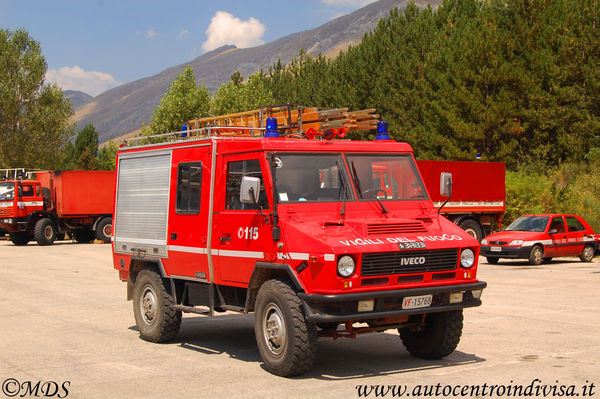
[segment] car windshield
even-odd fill
[[[511,223],[506,229],[508,231],[521,231],[544,232],[548,223],[549,217],[545,216],[521,216]]]
[[[276,185],[279,203],[294,202],[324,202],[339,201],[353,198],[342,158],[340,154],[284,154],[278,153],[275,159],[276,169]]]
[[[0,201],[9,201],[14,199],[14,182],[0,182]]]
[[[392,155],[384,154],[357,154],[347,156],[348,165],[351,173],[352,181],[361,200],[373,200],[377,198],[381,200],[427,200],[426,191],[420,178],[412,157],[407,154],[396,154]]]

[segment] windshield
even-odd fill
[[[14,198],[14,182],[0,182],[0,201],[6,201],[13,200]]]
[[[524,231],[541,232],[545,231],[549,218],[550,217],[544,216],[522,216],[518,218],[505,229],[508,231]]]
[[[330,202],[353,198],[345,170],[343,160],[340,154],[278,154],[275,159],[276,167],[276,185],[279,203],[292,202]]]
[[[427,199],[426,191],[420,178],[411,155],[405,154],[384,155],[380,154],[369,154],[367,155],[348,155],[347,159],[353,183],[360,199],[365,200],[372,200],[377,198],[383,200],[423,200]]]

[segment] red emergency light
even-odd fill
[[[346,129],[342,127],[338,129],[329,128],[322,132],[318,131],[313,128],[308,128],[305,134],[308,139],[312,139],[318,135],[322,137],[327,140],[331,140],[336,137],[344,138],[346,134]]]

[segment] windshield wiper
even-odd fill
[[[382,214],[384,214],[388,213],[388,211],[378,196],[375,197],[375,198],[381,207],[382,209]]]

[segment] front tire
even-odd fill
[[[258,348],[266,368],[273,374],[287,377],[302,374],[312,367],[316,354],[316,329],[315,325],[307,321],[302,308],[302,304],[296,293],[286,282],[279,280],[268,280],[260,288],[256,298],[254,326]]]
[[[490,264],[494,264],[494,265],[498,263],[499,262],[499,258],[493,257],[486,257],[487,263]]]
[[[137,275],[134,286],[133,309],[135,320],[142,339],[153,342],[163,342],[172,340],[178,335],[182,317],[182,313],[174,309],[175,302],[173,296],[168,292],[162,279],[156,272],[146,269],[144,269]]]
[[[36,222],[34,230],[34,237],[39,246],[45,246],[52,245],[56,238],[56,231],[53,223],[51,219],[47,218],[42,218]]]
[[[95,235],[97,239],[106,243],[111,243],[112,225],[112,219],[107,217],[101,220],[96,226]]]
[[[580,256],[580,260],[583,262],[588,262],[586,263],[592,262],[594,257],[595,253],[594,249],[592,245],[586,245],[583,250]]]
[[[16,246],[22,246],[27,245],[31,238],[27,232],[23,231],[24,232],[18,232],[10,233],[9,236],[12,243]]]
[[[544,256],[544,249],[539,245],[535,245],[532,249],[530,253],[529,259],[529,263],[532,265],[539,265],[542,263]]]
[[[400,337],[407,350],[414,356],[419,358],[433,360],[440,359],[450,354],[456,349],[461,337],[463,325],[463,314],[462,309],[458,310],[427,314],[425,317],[424,325],[418,328],[410,327],[399,329]]]

